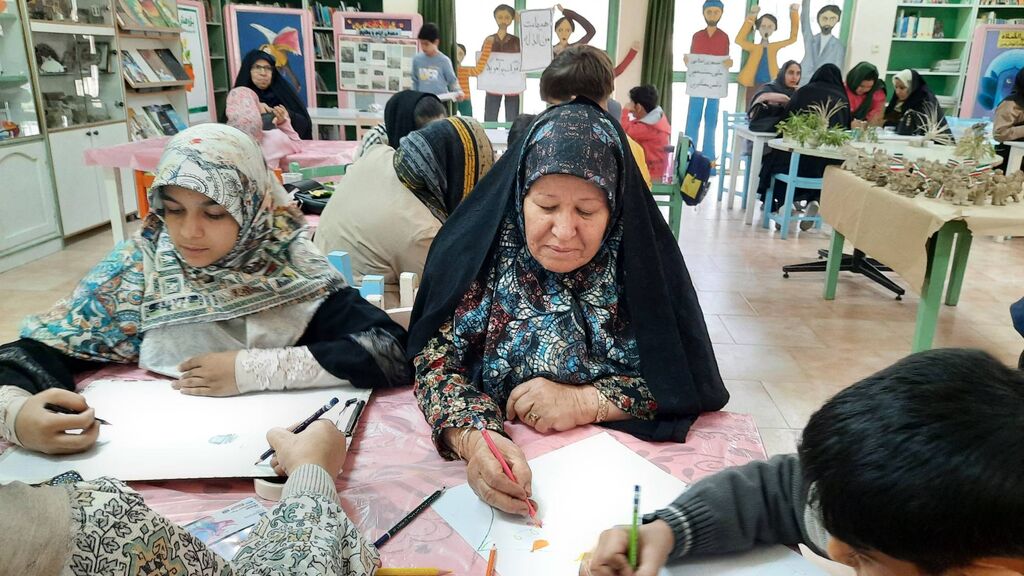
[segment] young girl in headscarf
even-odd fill
[[[872,64],[868,62],[860,62],[847,73],[846,80],[846,93],[849,101],[852,117],[853,125],[862,127],[866,125],[879,126],[884,122],[884,109],[886,105],[886,90],[884,81],[880,77],[878,69]]]
[[[228,94],[226,104],[227,124],[240,130],[255,139],[259,144],[268,167],[272,168],[287,168],[281,163],[287,156],[301,152],[300,139],[291,124],[290,118],[283,109],[273,112],[261,113],[261,104],[255,92],[248,88],[240,87],[231,90]],[[265,130],[264,113],[271,116],[272,128]]]
[[[894,126],[898,135],[923,135],[925,131],[925,120],[934,115],[939,119],[940,125],[944,126],[947,133],[951,133],[945,119],[944,113],[936,97],[922,76],[915,70],[905,69],[895,75],[893,82],[894,93],[885,110],[884,126]]]
[[[235,83],[235,87],[248,87],[256,93],[261,103],[265,104],[269,110],[275,110],[279,105],[286,111],[297,134],[304,140],[312,140],[312,122],[309,116],[306,103],[301,100],[295,88],[284,79],[277,68],[274,56],[260,50],[252,50],[243,58]]]
[[[45,453],[82,452],[94,443],[99,430],[83,397],[75,393],[75,374],[109,363],[131,364],[177,378],[169,385],[189,395],[222,396],[265,390],[333,386],[347,381],[361,389],[408,384],[408,371],[402,359],[405,331],[352,290],[307,239],[304,220],[266,166],[255,141],[232,126],[203,123],[178,134],[167,143],[148,197],[153,209],[137,236],[120,244],[83,279],[72,295],[43,314],[26,318],[19,340],[0,347],[0,438]],[[43,408],[47,402],[85,413],[78,416],[51,413]],[[78,435],[64,433],[72,428],[85,430]]]

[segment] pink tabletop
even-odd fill
[[[154,138],[103,148],[89,149],[84,152],[85,165],[137,170],[152,172],[157,168],[164,147],[169,137]],[[287,156],[281,163],[281,168],[286,168],[290,162],[298,162],[303,168],[333,165],[350,164],[360,143],[341,141],[312,141],[302,140],[301,145],[301,152]]]
[[[344,510],[367,537],[376,538],[442,485],[453,487],[465,482],[465,464],[441,460],[430,439],[430,430],[416,404],[410,387],[375,393],[360,420],[342,475],[337,482]],[[690,484],[723,468],[766,458],[754,421],[749,415],[719,412],[702,415],[691,429],[686,444],[644,442],[622,433],[590,425],[557,435],[544,436],[521,424],[509,424],[506,429],[530,459],[605,430],[660,468]],[[430,508],[382,548],[384,566],[439,566],[461,574],[482,573],[486,562]],[[186,523],[247,497],[255,496],[251,479],[226,479],[184,481],[136,482],[131,485],[143,495],[147,504],[176,523]],[[151,379],[155,376],[137,368],[107,368],[81,381],[80,387],[97,378]]]

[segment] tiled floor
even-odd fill
[[[808,233],[782,242],[775,233],[741,224],[739,209],[721,210],[710,196],[703,207],[684,211],[680,244],[701,300],[720,368],[733,397],[726,409],[753,414],[770,454],[791,452],[808,417],[832,394],[909,353],[918,297],[910,292],[901,302],[863,277],[841,274],[837,301],[822,301],[823,274],[797,274],[783,280],[780,266],[815,259],[817,250],[828,245],[825,233]],[[1024,238],[1000,244],[986,238],[975,238],[960,306],[942,308],[936,346],[968,346],[986,349],[1007,363],[1015,364],[1024,342],[1011,326],[1007,306],[1024,295]],[[21,318],[28,312],[40,311],[70,292],[79,278],[113,246],[109,230],[101,230],[72,242],[63,252],[0,275],[0,342],[15,338]]]

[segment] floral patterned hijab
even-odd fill
[[[288,206],[284,190],[266,166],[257,143],[235,128],[218,124],[201,124],[179,133],[168,142],[148,195],[152,210],[136,238],[123,242],[85,277],[71,296],[43,315],[27,317],[21,336],[34,339],[78,358],[130,362],[137,360],[143,332],[176,324],[230,320],[274,308],[322,298],[344,286],[344,281],[304,235],[305,223],[297,209]],[[171,184],[201,193],[223,206],[240,227],[235,247],[217,263],[199,269],[189,266],[177,251],[165,227],[160,189]]]
[[[263,137],[263,123],[260,111],[260,99],[254,91],[245,87],[236,87],[228,93],[226,105],[227,124],[244,132],[259,142]]]

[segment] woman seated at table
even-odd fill
[[[780,68],[774,81],[762,85],[752,99],[748,112],[749,126],[752,131],[759,132],[774,132],[778,123],[786,118],[786,107],[798,88],[802,73],[801,65],[797,61],[791,60],[785,63]]]
[[[522,452],[505,434],[504,420],[518,420],[544,434],[598,422],[652,441],[683,442],[692,423],[701,412],[719,410],[728,401],[697,298],[677,244],[643,182],[620,125],[590,100],[580,99],[550,108],[538,117],[527,136],[498,163],[502,167],[487,177],[441,230],[432,249],[413,314],[409,352],[416,370],[415,394],[443,457],[466,459],[469,484],[485,502],[511,513],[527,513],[525,499],[530,493],[530,471]],[[520,482],[510,482],[473,425],[476,419],[489,430]]]
[[[895,75],[893,82],[894,94],[886,107],[884,121],[885,126],[894,126],[898,135],[925,135],[930,118],[935,118],[949,136],[953,136],[946,122],[943,110],[931,89],[917,71],[905,69]]]
[[[886,92],[885,83],[880,77],[877,67],[868,62],[860,62],[847,73],[846,80],[846,93],[850,106],[852,118],[852,128],[865,128],[869,126],[881,126],[884,122],[884,110],[886,106]]]
[[[838,107],[829,119],[829,126],[850,129],[851,114],[841,73],[838,66],[827,64],[817,70],[808,84],[796,91],[786,108],[786,116],[807,112],[815,106]],[[758,193],[763,200],[774,175],[788,173],[791,156],[789,152],[771,150],[765,157],[761,172]],[[806,154],[801,157],[798,169],[799,176],[810,178],[821,178],[827,166],[841,162],[812,156]],[[794,206],[800,202],[807,202],[807,216],[816,215],[820,196],[820,190],[797,188],[794,197]],[[787,184],[776,180],[772,201],[771,212],[777,211],[785,198]],[[814,223],[810,221],[803,221],[799,224],[803,230],[808,230]]]
[[[286,109],[282,106],[276,107],[273,112],[261,113],[262,106],[256,93],[246,87],[239,87],[231,90],[228,94],[226,104],[227,124],[249,135],[259,143],[268,168],[288,168],[281,163],[287,156],[301,152],[300,139],[292,126]]]
[[[1008,167],[1009,148],[1004,142],[1019,141],[1024,141],[1024,68],[1016,76],[1013,87],[1010,93],[997,107],[993,116],[993,138],[1001,143],[995,149],[1003,159],[1003,165],[1009,170],[1015,168],[1024,169],[1024,165],[1016,167]]]
[[[384,122],[367,131],[364,135],[355,156],[356,160],[374,146],[383,145],[397,148],[403,138],[411,132],[419,129],[434,121],[446,118],[447,112],[443,103],[433,94],[409,90],[404,90],[393,95],[385,105]]]
[[[16,482],[0,486],[0,561],[4,574],[23,576],[48,576],[54,574],[171,574],[192,575],[271,574],[347,576],[370,576],[380,564],[378,551],[363,538],[340,506],[334,480],[346,460],[346,438],[332,423],[321,419],[297,435],[278,427],[269,431],[266,438],[276,451],[273,463],[276,472],[288,476],[280,501],[259,521],[229,564],[185,529],[146,506],[137,492],[118,480],[107,478],[84,481],[72,471],[37,487]]]
[[[280,105],[286,110],[292,126],[302,140],[312,140],[312,123],[305,102],[301,100],[296,87],[283,77],[276,66],[274,56],[260,50],[252,50],[243,58],[234,87],[247,87],[255,92],[263,106],[260,112],[273,112]]]
[[[167,144],[148,195],[152,209],[137,236],[120,244],[82,280],[72,295],[41,315],[26,318],[19,341],[0,346],[0,438],[45,453],[72,453],[86,450],[96,441],[99,427],[83,397],[75,393],[75,375],[106,363],[138,364],[142,368],[178,378],[169,385],[187,395],[224,396],[257,391],[332,386],[347,382],[362,388],[408,385],[410,376],[402,351],[406,332],[352,289],[307,240],[305,222],[265,164],[255,141],[236,129],[221,124],[201,124],[177,134]],[[45,409],[47,402],[82,413],[78,415],[58,414]],[[65,430],[84,429],[82,434],[65,434]]]
[[[324,254],[339,250],[349,252],[355,281],[361,284],[364,274],[384,275],[385,288],[384,301],[385,309],[399,306],[399,276],[406,271],[422,275],[428,251],[438,231],[451,213],[494,164],[493,148],[482,126],[470,117],[451,117],[431,124],[404,137],[397,150],[387,146],[375,146],[351,166],[322,213],[313,241]]]

